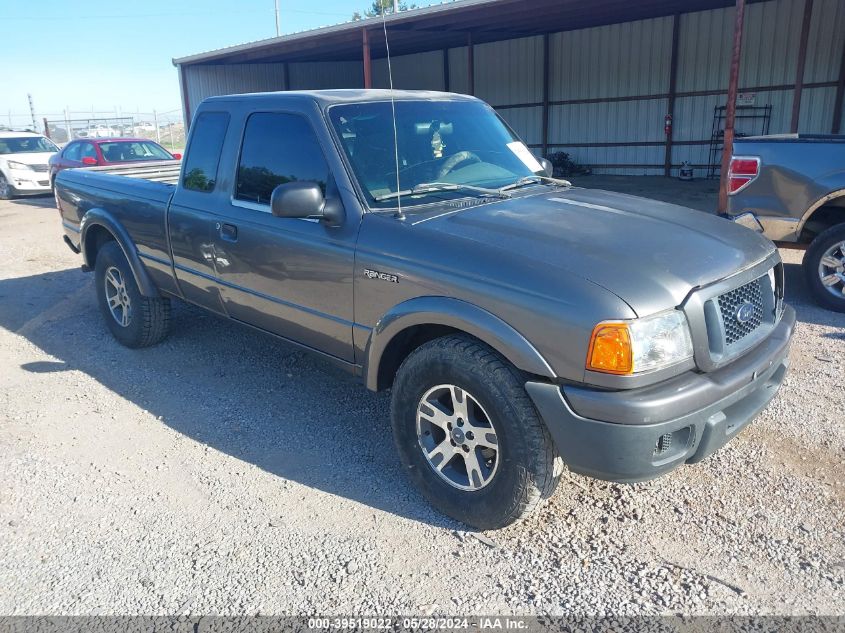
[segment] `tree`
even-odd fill
[[[353,22],[360,20],[365,17],[370,18],[393,13],[394,4],[393,0],[373,0],[371,6],[365,10],[363,16],[357,10],[352,17]],[[413,4],[408,5],[404,0],[399,0],[398,5],[399,11],[404,11],[417,8],[417,5]]]

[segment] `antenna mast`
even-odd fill
[[[386,25],[385,9],[382,5],[382,19],[386,50],[388,69],[392,117],[394,141],[394,152],[396,176],[397,206],[397,210],[396,217],[400,220],[405,218],[401,205],[401,190],[399,169],[398,138],[396,116],[391,63],[389,43]],[[398,0],[394,0],[394,6],[396,6]]]

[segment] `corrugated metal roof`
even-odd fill
[[[382,17],[378,16],[354,21],[344,22],[317,28],[249,42],[172,59],[174,65],[191,64],[204,61],[218,57],[222,55],[255,50],[275,44],[285,44],[295,42],[299,40],[321,37],[342,31],[357,31],[368,26],[382,25]],[[399,13],[384,16],[384,22],[391,26],[417,18],[448,11],[453,5],[458,4],[462,6],[489,5],[503,2],[508,0],[453,0],[436,5],[403,11]]]
[[[473,34],[474,43],[496,42],[540,34],[574,30],[732,5],[734,0],[650,0],[646,3],[627,0],[468,0],[454,0],[450,2],[388,15],[384,19],[391,32],[391,50],[398,55],[465,45],[468,32]],[[376,36],[381,27],[381,17],[375,17],[247,43],[174,59],[174,65],[190,65],[202,63],[241,63],[247,61],[311,61],[361,58],[361,30],[370,30],[374,36],[371,45],[374,57],[384,56],[384,41]]]

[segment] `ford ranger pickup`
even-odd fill
[[[637,483],[704,459],[742,431],[775,395],[785,375],[796,313],[783,302],[783,266],[773,242],[741,225],[678,206],[606,191],[580,189],[553,177],[491,107],[473,97],[439,92],[339,90],[238,95],[208,98],[196,109],[182,166],[147,164],[122,173],[111,168],[61,171],[55,189],[67,244],[83,257],[83,268],[94,272],[97,299],[107,327],[119,342],[134,349],[158,343],[167,335],[172,300],[180,299],[318,354],[359,377],[369,390],[391,390],[391,419],[396,448],[409,477],[436,509],[480,529],[499,528],[522,518],[553,493],[565,469],[606,480]]]

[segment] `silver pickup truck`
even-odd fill
[[[808,287],[819,304],[835,311],[845,312],[845,136],[797,135],[740,138],[735,141],[729,176],[729,201],[728,214],[731,219],[764,234],[770,239],[785,246],[806,248],[803,266]]]
[[[358,377],[370,390],[390,390],[393,436],[403,467],[430,502],[448,515],[481,529],[502,527],[527,514],[554,491],[564,469],[622,483],[654,478],[680,465],[702,460],[738,434],[771,401],[784,377],[796,313],[783,303],[783,266],[772,241],[733,223],[687,208],[610,192],[581,189],[552,178],[495,111],[475,98],[447,93],[351,90],[272,93],[209,98],[197,108],[180,173],[171,166],[143,166],[129,171],[65,170],[58,175],[55,189],[67,243],[93,272],[103,320],[117,340],[132,348],[160,342],[169,329],[171,300],[186,301],[314,352]],[[300,402],[301,433],[320,423],[308,401]]]

